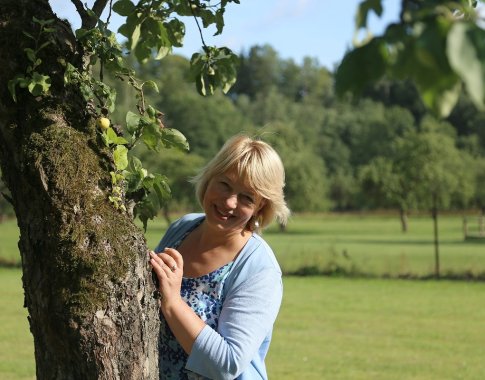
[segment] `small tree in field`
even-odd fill
[[[204,26],[215,25],[219,34],[222,30],[224,9],[231,0],[224,0],[215,6],[207,1],[118,1],[96,0],[90,10],[78,0],[72,0],[82,20],[82,27],[74,33],[66,22],[57,18],[46,0],[2,0],[0,6],[0,159],[2,177],[9,190],[19,226],[25,300],[35,347],[37,379],[158,379],[158,306],[153,294],[154,287],[147,263],[147,247],[142,233],[132,221],[135,215],[145,223],[154,216],[169,192],[164,175],[147,172],[141,161],[131,154],[135,144],[144,144],[154,152],[164,148],[187,148],[188,144],[183,135],[175,129],[164,128],[159,119],[160,112],[145,102],[144,89],[154,86],[154,82],[138,80],[135,72],[124,63],[124,51],[109,28],[109,18],[103,22],[99,18],[105,8],[126,18],[119,31],[127,38],[128,49],[141,63],[153,58],[160,59],[170,52],[172,46],[182,46],[185,28],[179,16],[189,16],[202,21]],[[235,79],[235,56],[226,48],[204,46],[204,52],[192,56],[191,76],[201,94],[210,94],[219,86],[226,92]],[[107,71],[132,86],[137,94],[123,124],[125,129],[112,127],[110,116],[116,104],[116,93],[102,81]]]
[[[368,164],[360,168],[359,173],[359,180],[361,184],[364,195],[369,198],[371,202],[377,206],[387,208],[387,207],[398,208],[401,224],[401,229],[404,234],[408,231],[408,212],[417,206],[416,194],[412,191],[415,185],[412,178],[405,178],[404,173],[402,173],[399,162],[394,161],[392,157],[384,157],[378,156]]]
[[[416,133],[414,132],[397,141],[396,154],[404,178],[408,178],[414,186],[410,191],[416,199],[418,207],[430,211],[433,219],[435,257],[435,276],[440,278],[440,265],[438,223],[438,212],[451,206],[453,199],[458,200],[465,206],[473,195],[473,173],[470,168],[467,158],[455,147],[453,138],[441,133],[433,132]]]

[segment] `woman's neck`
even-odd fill
[[[230,251],[239,250],[248,240],[251,237],[252,233],[246,230],[236,231],[231,231],[229,232],[212,229],[205,221],[199,226],[199,234],[198,238],[200,246],[208,250],[219,248],[220,249],[225,249]]]

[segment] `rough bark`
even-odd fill
[[[57,59],[62,58],[71,63],[81,62],[79,49],[69,28],[63,21],[56,19],[56,43],[43,50],[41,71],[52,77],[52,87],[49,95],[35,98],[24,89],[17,89],[18,100],[15,104],[7,88],[7,82],[19,73],[24,73],[28,63],[24,50],[32,42],[21,31],[35,34],[36,25],[32,21],[32,16],[42,19],[55,19],[47,0],[0,0],[0,129],[0,161],[3,178],[11,193],[20,231],[19,247],[22,260],[25,305],[28,309],[30,328],[34,339],[37,379],[158,379],[158,305],[153,296],[154,286],[148,269],[146,240],[129,216],[116,210],[107,199],[110,187],[110,160],[96,130],[95,122],[78,90],[63,84],[63,68]]]

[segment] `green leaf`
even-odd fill
[[[466,24],[462,22],[459,22],[454,24],[449,33],[447,41],[447,55],[451,66],[464,82],[472,100],[479,109],[484,109],[484,69],[481,57],[485,57],[485,48],[483,43],[475,44],[474,38],[474,34],[479,35],[478,41],[483,41],[485,32],[473,25]],[[477,51],[481,48],[482,51]]]
[[[185,34],[185,24],[180,21],[181,20],[175,19],[173,19],[168,22],[164,24],[167,31],[167,35],[170,40],[172,46],[179,47],[183,46],[183,41]]]
[[[21,88],[25,88],[29,82],[27,78],[26,78],[22,75],[18,74],[14,79],[8,81],[8,88],[11,95],[15,103],[16,101],[17,103],[16,91],[16,87],[18,83]]]
[[[28,59],[33,63],[35,63],[36,59],[36,55],[33,49],[29,48],[25,48],[24,51],[26,54]]]
[[[134,27],[134,28],[130,38],[131,45],[130,43],[130,49],[133,50],[137,47],[139,40],[141,32],[141,22]]]
[[[32,95],[37,96],[47,93],[51,85],[51,80],[49,76],[44,75],[37,73],[39,72],[34,72],[32,78],[29,82],[29,83],[27,87],[29,91]]]
[[[45,20],[37,19],[34,15],[32,19],[35,23],[36,23],[42,26],[48,25],[53,23],[55,20],[53,19],[49,19]]]
[[[157,83],[151,80],[150,80],[143,82],[142,86],[147,86],[153,89],[158,93],[159,93],[159,89]]]
[[[160,207],[171,197],[171,192],[167,181],[167,177],[164,176],[159,174],[154,174],[153,184],[152,185],[153,189],[154,189],[159,201]]]
[[[137,59],[140,63],[146,63],[149,59],[151,57],[152,53],[151,47],[145,42],[138,44],[135,49],[135,55]]]
[[[456,79],[453,86],[446,86],[446,88],[440,91],[435,88],[421,88],[418,83],[418,88],[422,97],[423,101],[427,107],[431,109],[435,115],[437,115],[440,117],[447,117],[451,112],[453,108],[456,104],[459,98],[461,91],[461,83]]]
[[[371,10],[375,12],[379,16],[381,16],[383,11],[382,4],[382,0],[365,0],[360,3],[355,19],[355,25],[356,29],[367,28],[367,21],[368,15]]]
[[[107,146],[114,145],[123,145],[128,143],[128,141],[123,137],[117,135],[113,128],[109,127],[103,132],[105,142]]]
[[[137,157],[133,156],[132,156],[130,164],[131,167],[136,171],[143,169],[142,162]]]
[[[35,38],[30,34],[25,31],[22,31],[23,34],[29,38],[35,41]]]
[[[47,41],[43,43],[42,43],[37,50],[38,51],[39,51],[51,44],[51,41]]]
[[[148,194],[141,202],[137,203],[134,209],[134,216],[139,218],[142,222],[146,232],[148,218],[149,219],[153,219],[157,214],[159,210],[159,202],[155,194]]]
[[[184,151],[189,151],[189,145],[186,138],[179,130],[171,128],[164,128],[160,131],[162,131],[162,141],[165,147],[168,148],[174,147]]]
[[[151,123],[144,126],[141,138],[142,140],[149,149],[157,151],[160,149],[160,142],[162,138],[162,134],[160,131],[160,126],[156,123]]]
[[[127,153],[128,155],[128,150],[125,146],[121,145],[117,145],[113,152],[113,157],[115,165],[118,170],[125,170],[128,165],[128,160]]]
[[[128,111],[125,118],[127,131],[132,135],[134,135],[139,128],[140,117],[142,117],[138,114],[136,114],[130,111]]]
[[[165,57],[170,54],[172,50],[171,47],[163,46],[164,45],[160,46],[154,59],[157,60],[163,59]]]
[[[360,94],[367,84],[379,79],[385,74],[388,62],[388,55],[385,44],[382,38],[377,37],[371,40],[370,42],[351,51],[346,54],[340,64],[335,74],[335,85],[337,94],[342,95],[349,91],[355,92],[356,94]]]
[[[129,0],[118,0],[113,6],[112,10],[122,16],[128,16],[135,11],[135,5]]]
[[[219,8],[215,13],[214,17],[214,21],[216,25],[216,33],[213,35],[219,35],[222,33],[224,26],[224,16],[223,18],[224,12],[224,8]]]

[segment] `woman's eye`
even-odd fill
[[[254,199],[253,197],[249,195],[244,194],[242,195],[245,201],[249,203],[254,203]]]

